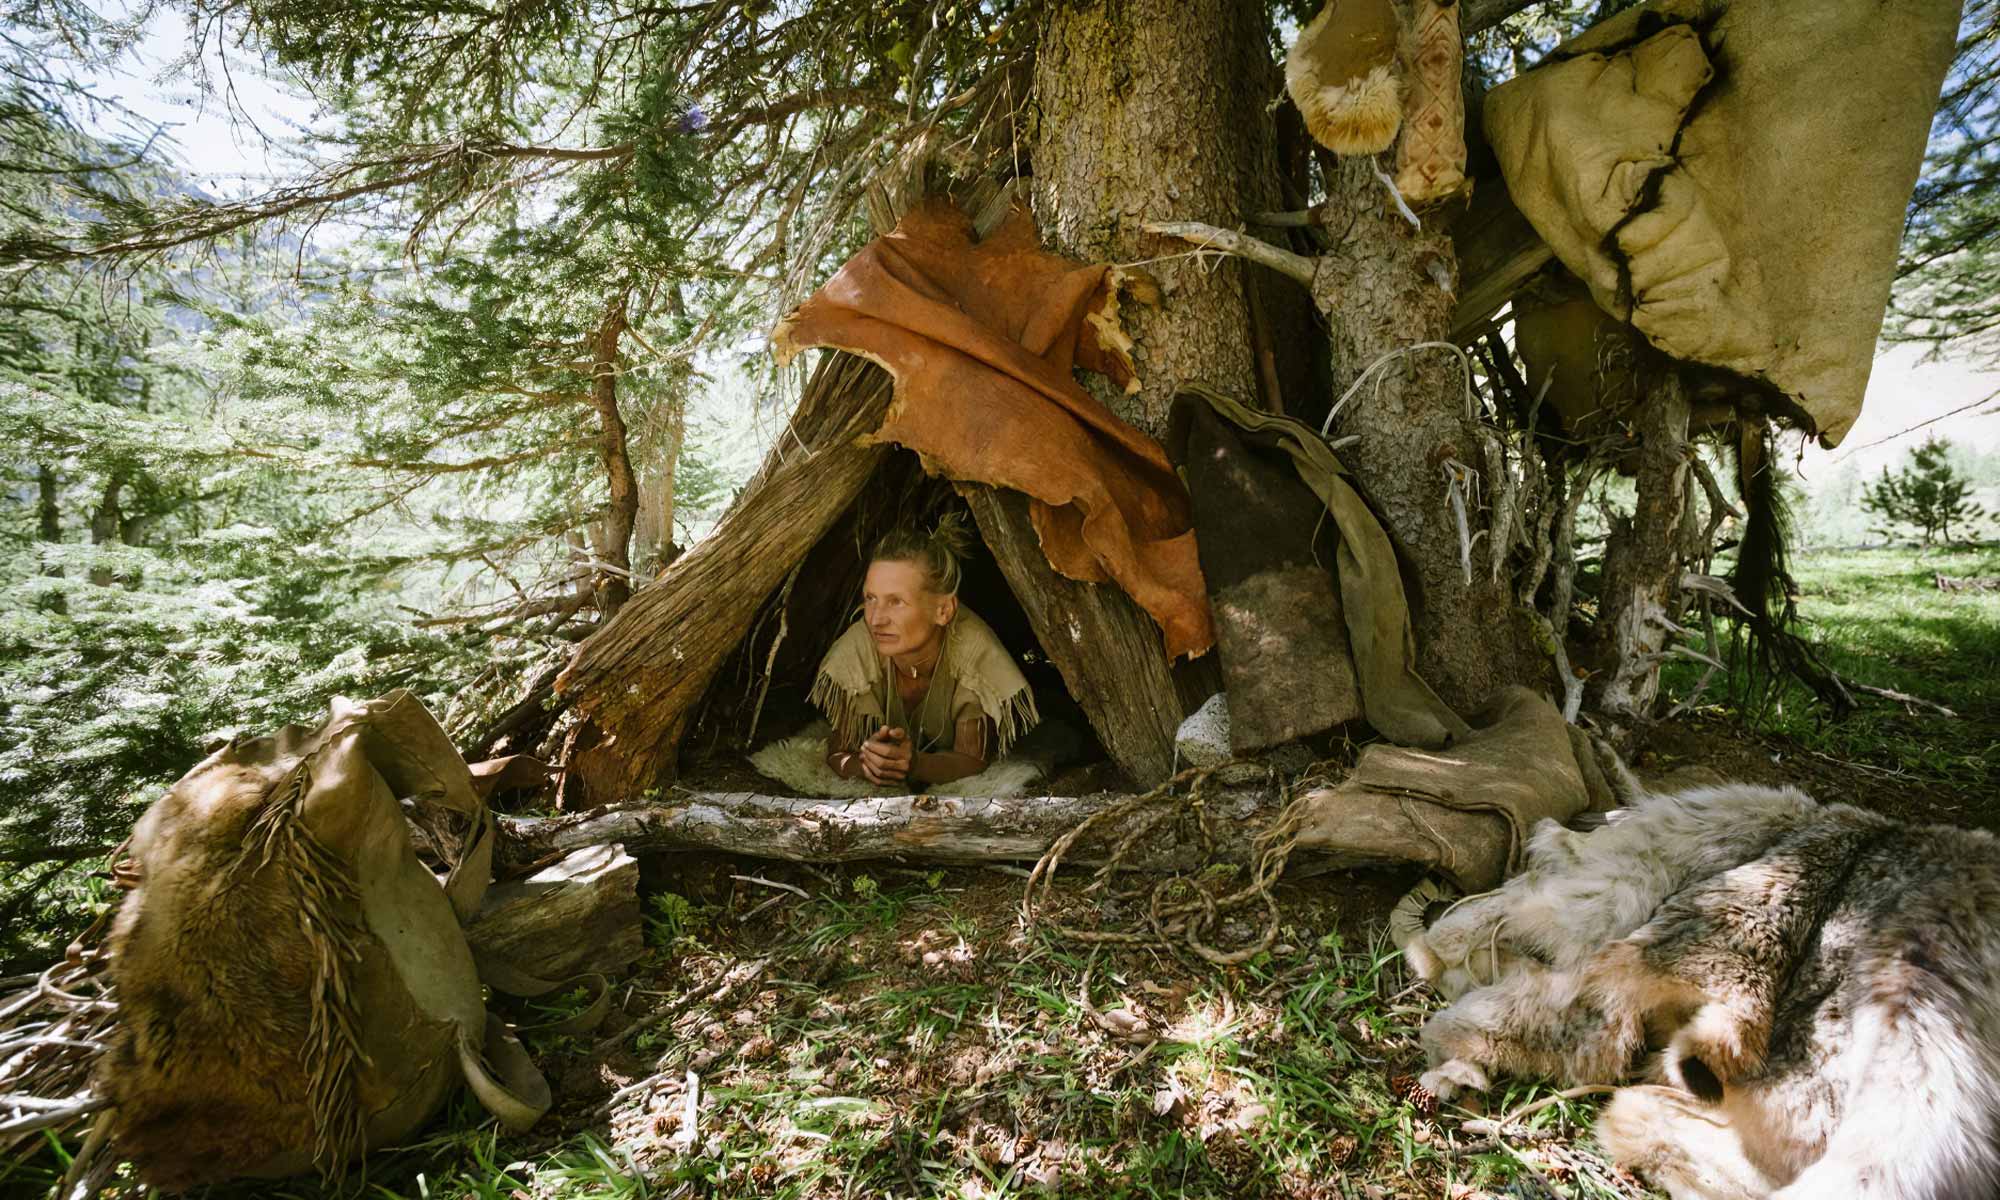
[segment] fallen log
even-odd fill
[[[997,798],[906,796],[837,800],[772,796],[748,792],[714,793],[685,792],[681,803],[594,811],[550,818],[500,818],[499,859],[508,866],[532,863],[553,854],[616,842],[630,851],[703,850],[790,861],[824,863],[888,858],[941,863],[1034,862],[1059,838],[1087,818],[1132,799],[1125,793]],[[1209,856],[1190,825],[1182,837],[1161,836],[1133,848],[1123,861],[1135,870],[1188,871],[1211,861],[1249,861],[1255,837],[1274,822],[1281,806],[1276,792],[1266,787],[1221,790],[1205,800],[1214,827],[1227,830]],[[1087,841],[1064,860],[1080,866],[1102,863],[1107,846]]]

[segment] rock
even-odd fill
[[[1183,721],[1176,735],[1176,749],[1181,766],[1208,767],[1227,762],[1233,757],[1226,694],[1219,691]]]

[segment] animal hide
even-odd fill
[[[1327,507],[1304,481],[1274,437],[1240,430],[1200,393],[1183,392],[1175,398],[1167,446],[1183,467],[1193,504],[1199,549],[1217,628],[1219,659],[1227,695],[1230,746],[1238,755],[1315,734],[1363,716],[1362,697],[1332,570],[1339,532],[1327,519]]]
[[[1327,0],[1318,14],[1304,27],[1287,52],[1286,87],[1314,139],[1342,155],[1376,154],[1392,145],[1403,118],[1402,84],[1399,60],[1402,23],[1393,0]]]
[[[1493,1072],[1551,1076],[1565,1084],[1625,1084],[1599,1119],[1596,1132],[1615,1159],[1683,1200],[1982,1197],[2000,1194],[2000,843],[1990,834],[1942,826],[1912,827],[1845,805],[1820,806],[1796,790],[1733,785],[1643,798],[1601,830],[1581,835],[1546,822],[1530,843],[1527,870],[1497,891],[1462,903],[1413,940],[1410,960],[1427,975],[1471,988],[1427,1024],[1422,1037],[1433,1066],[1422,1082],[1441,1096],[1489,1086]]]
[[[153,1187],[172,1190],[244,1176],[277,1177],[313,1168],[335,1174],[365,1148],[398,1141],[432,1115],[462,1077],[510,1128],[525,1129],[549,1106],[548,1088],[509,1032],[485,1011],[480,979],[521,995],[562,987],[494,964],[476,963],[460,926],[475,913],[490,877],[494,827],[463,761],[429,713],[404,691],[365,703],[336,699],[326,724],[228,744],[191,769],[137,822],[121,874],[138,880],[121,902],[104,946],[119,1013],[109,1047],[97,1067],[98,1087],[112,1105],[110,1142]],[[426,828],[453,867],[442,883],[417,857],[399,800],[433,811]]]
[[[1313,790],[1295,801],[1303,824],[1297,845],[1349,862],[1414,862],[1434,867],[1468,889],[1493,886],[1518,862],[1527,831],[1545,818],[1562,822],[1595,805],[1594,773],[1582,764],[1595,754],[1590,744],[1571,738],[1571,728],[1549,701],[1523,687],[1503,688],[1466,737],[1439,751],[1376,743],[1364,748],[1354,769],[1337,787]]]
[[[1395,182],[1398,192],[1413,206],[1427,205],[1459,193],[1466,185],[1465,108],[1461,83],[1463,55],[1459,0],[1416,0],[1412,21],[1409,80]]]
[[[1737,394],[1749,383],[1785,400],[1829,447],[1839,442],[1859,413],[1896,267],[1900,235],[1959,26],[1961,0],[1813,0],[1651,0],[1601,22],[1486,96],[1482,121],[1514,203],[1601,307],[1675,360],[1728,372]]]
[[[1082,582],[1115,582],[1160,625],[1170,658],[1204,653],[1214,641],[1187,495],[1158,443],[1111,413],[1076,382],[1071,371],[1078,366],[1135,389],[1137,379],[1117,314],[1121,289],[1139,280],[1109,266],[1082,266],[1041,251],[1031,216],[1018,207],[992,235],[974,245],[971,222],[946,199],[933,197],[909,212],[892,232],[865,247],[772,332],[772,349],[781,364],[809,346],[845,349],[885,366],[896,384],[885,423],[866,440],[901,444],[919,453],[934,472],[1024,492],[1043,551],[1057,572]]]
[[[1255,410],[1202,385],[1187,385],[1175,399],[1175,441],[1186,449],[1192,412],[1210,409],[1247,445],[1282,452],[1298,478],[1319,500],[1329,530],[1339,538],[1332,557],[1341,596],[1336,610],[1344,622],[1364,715],[1380,734],[1404,746],[1439,747],[1468,735],[1470,728],[1417,674],[1408,603],[1394,549],[1381,525],[1350,482],[1345,468],[1318,433],[1290,418]],[[1259,653],[1282,652],[1285,641],[1297,639],[1303,647],[1329,635],[1322,629],[1308,639],[1294,631],[1302,623],[1298,614],[1260,613],[1244,602],[1243,578],[1250,563],[1288,564],[1287,554],[1305,555],[1310,547],[1237,546],[1221,551],[1206,543],[1203,554],[1216,554],[1218,563],[1234,558],[1217,590],[1239,640],[1268,640]],[[1225,521],[1208,540],[1271,542],[1265,533]],[[1325,612],[1306,614],[1306,624],[1325,625]],[[1307,717],[1323,716],[1333,705],[1315,705]],[[1223,661],[1226,674],[1242,665],[1240,657]],[[1260,620],[1281,631],[1275,636],[1255,628]],[[1230,705],[1234,717],[1236,682],[1232,679]],[[1189,465],[1191,479],[1208,474]]]

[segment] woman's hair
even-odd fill
[[[929,534],[910,527],[899,527],[878,539],[870,558],[871,562],[890,561],[907,562],[917,565],[924,573],[928,590],[941,595],[956,595],[962,580],[962,563],[973,547],[973,538],[963,513],[954,511],[945,515]]]

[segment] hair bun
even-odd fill
[[[907,526],[894,530],[877,541],[870,561],[902,561],[918,565],[925,572],[927,587],[939,595],[955,595],[962,581],[962,563],[975,547],[975,536],[964,511],[954,511],[944,515],[928,534]]]
[[[965,512],[954,510],[943,515],[934,528],[930,538],[933,545],[941,554],[961,561],[971,554],[974,546],[974,537]]]

